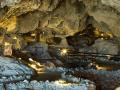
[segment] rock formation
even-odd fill
[[[120,22],[119,24],[120,16],[120,1],[118,0],[93,0],[1,0],[0,3],[0,27],[4,29],[5,29],[6,34],[7,33],[19,35],[20,34],[24,34],[29,32],[34,31],[37,29],[39,31],[51,32],[55,32],[59,35],[64,35],[68,36],[73,35],[77,32],[84,30],[84,29],[88,24],[92,24],[93,26],[101,31],[109,34],[116,38],[117,36],[117,42],[120,41]],[[90,16],[92,18],[87,18]]]

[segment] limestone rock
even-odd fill
[[[119,27],[120,25],[119,25],[120,23],[119,22],[120,17],[119,17],[120,6],[119,6],[120,1],[118,0],[69,0],[68,2],[67,0],[44,0],[44,1],[41,1],[41,0],[25,0],[24,2],[23,0],[2,0],[0,3],[1,3],[1,7],[5,7],[5,6],[8,6],[9,7],[7,13],[4,16],[2,20],[4,21],[4,18],[8,18],[15,15],[15,16],[21,16],[22,17],[21,15],[26,13],[29,13],[30,11],[34,11],[37,10],[41,12],[44,12],[44,13],[41,13],[41,15],[43,15],[44,17],[46,17],[46,15],[44,15],[44,13],[47,13],[47,16],[48,18],[45,19],[41,19],[40,22],[45,22],[44,25],[42,23],[40,27],[43,27],[43,28],[51,28],[57,31],[56,32],[66,32],[66,34],[72,34],[80,30],[82,30],[85,27],[85,21],[86,21],[86,13],[88,13],[88,15],[90,15],[93,16],[94,19],[98,24],[97,27],[104,31],[104,30],[110,30],[114,35],[119,37],[120,34],[119,34],[120,32],[119,32],[120,27]],[[31,21],[35,21],[33,24],[32,30],[35,29],[37,26],[38,21],[36,22],[36,18],[34,18],[30,21],[28,20],[28,22],[30,22],[31,23]],[[23,20],[22,19],[17,21],[18,22],[18,24],[21,23],[21,20],[23,21],[23,23],[26,23],[26,21],[24,21],[25,20],[29,18],[29,15],[28,16],[26,16],[26,19]],[[31,29],[30,28],[26,28],[27,30],[26,31],[23,29],[23,31],[28,32],[30,30],[31,31]],[[21,32],[22,28],[18,30],[18,28],[16,28],[18,31],[20,30]],[[31,14],[34,14],[34,12],[31,13]],[[33,17],[36,17],[33,15]],[[4,25],[2,27],[5,27]],[[25,17],[24,15],[23,18]],[[104,13],[102,13],[103,11]],[[36,23],[35,25],[34,23]],[[18,26],[16,25],[16,27]],[[29,26],[29,23],[28,23]],[[31,26],[31,24],[30,25]]]
[[[118,10],[119,12],[120,10],[120,4],[119,6],[120,2],[119,0],[101,0],[102,3],[106,5],[110,6]]]
[[[17,27],[15,28],[17,28],[17,32],[20,33],[26,33],[32,31],[33,31],[38,27],[39,19],[36,13],[32,13],[34,14],[27,14],[23,16],[20,16],[18,19]]]
[[[89,15],[93,16],[94,19],[98,22],[100,26],[99,28],[104,31],[104,29],[106,33],[106,28],[115,35],[115,36],[120,37],[119,34],[120,36],[120,22],[119,24],[120,16],[119,18],[120,10],[120,4],[119,6],[120,1],[118,0],[91,0],[91,2],[85,2],[86,1],[90,1],[89,0],[85,0],[85,1],[84,2],[86,6],[87,8],[87,12],[88,10]],[[105,25],[105,29],[104,27]]]
[[[96,49],[97,53],[108,54],[115,54],[113,55],[118,54],[118,44],[113,43],[109,41],[99,39],[97,40],[96,40],[94,45],[92,46]]]
[[[93,24],[94,26],[104,32],[108,32],[113,34],[112,35],[119,38],[120,36],[120,4],[119,6],[120,2],[119,0],[3,0],[1,1],[0,2],[1,6],[0,11],[0,27],[1,27],[8,30],[6,31],[10,31],[10,33],[27,33],[35,30],[39,28],[39,30],[43,30],[47,32],[51,32],[55,31],[58,34],[63,34],[68,36],[73,35],[77,32],[80,31],[82,31],[86,26],[89,23]],[[92,19],[88,19],[88,15],[92,17]],[[6,11],[5,8],[5,7],[7,7]]]
[[[1,7],[10,6],[12,6],[16,4],[16,3],[20,3],[21,0],[2,0],[1,3]]]
[[[48,52],[48,45],[46,44],[41,44],[37,43],[32,45],[27,46],[26,50],[30,52],[31,52],[32,55],[37,58],[40,59],[40,58],[45,59],[51,59],[51,58]]]
[[[1,75],[2,77],[1,76],[0,78],[1,80],[3,76],[4,77],[8,78],[7,77],[7,76],[11,77],[9,76],[14,77],[16,75],[18,75],[18,78],[16,77],[15,79],[17,80],[19,77],[19,76],[24,75],[30,75],[30,76],[34,74],[34,71],[30,68],[22,64],[22,62],[18,61],[16,61],[13,59],[5,57],[0,57],[0,69]],[[3,81],[5,81],[4,78]]]

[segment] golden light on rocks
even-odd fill
[[[8,43],[10,42],[5,42],[4,45],[4,50],[3,54],[6,56],[11,56],[12,54],[12,44]]]
[[[113,38],[113,37],[112,33],[108,32],[107,35],[111,37],[109,38]]]
[[[96,28],[94,32],[96,38],[97,37],[101,37],[101,39],[106,39],[113,38],[113,36],[111,32],[104,32],[97,28]]]
[[[35,70],[36,70],[38,74],[43,73],[44,73],[45,70],[44,65],[43,65],[36,61],[31,58],[29,58],[30,64],[27,65],[29,66]]]
[[[15,36],[12,38],[15,40],[18,38]]]
[[[8,19],[5,19],[0,21],[0,27],[4,28],[6,30],[9,32],[11,32],[15,30],[17,22],[17,20],[16,16],[13,16]]]
[[[36,36],[36,34],[34,33],[32,33],[31,36]]]
[[[61,50],[61,55],[66,55],[68,52],[69,51],[65,48]]]
[[[96,65],[97,70],[107,70],[107,68],[105,67],[101,67],[98,65]]]
[[[58,86],[62,86],[61,87],[65,86],[69,86],[73,83],[69,83],[64,80],[57,80],[56,82],[55,80],[55,84]]]
[[[95,31],[94,32],[94,33],[96,36],[97,37],[101,36],[100,35],[100,31],[97,27]]]
[[[4,42],[6,43],[3,45],[7,46],[11,44],[9,42]]]

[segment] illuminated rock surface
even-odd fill
[[[119,15],[120,9],[119,0],[106,0],[90,0],[92,1],[86,0],[69,0],[71,1],[63,0],[46,0],[42,1],[38,0],[16,0],[2,0],[1,2],[1,6],[2,7],[8,6],[9,10],[8,9],[6,13],[4,13],[5,16],[3,17],[9,18],[12,16],[20,16],[24,18],[24,20],[17,21],[18,25],[15,26],[17,27],[22,27],[18,29],[16,27],[16,29],[20,31],[23,30],[23,32],[26,32],[29,30],[33,30],[38,26],[36,26],[39,20],[41,23],[41,28],[44,28],[56,30],[56,32],[61,32],[59,33],[65,32],[68,34],[70,34],[70,32],[74,33],[79,30],[83,29],[85,25],[85,21],[87,16],[87,13],[93,17],[97,23],[98,24],[93,23],[98,26],[97,27],[102,29],[103,30],[112,31],[113,34],[117,36],[119,36],[120,25],[119,24]],[[24,23],[27,22],[26,19],[28,19],[30,15],[28,14],[32,14],[31,20],[30,18],[28,21],[28,23],[26,23],[25,28],[26,31],[24,31],[23,27],[21,26],[23,22]],[[33,23],[34,27],[33,29],[33,27],[30,29],[32,23]],[[24,17],[24,15],[22,16],[20,15],[27,13]],[[3,10],[1,7],[1,10],[1,11]],[[36,24],[35,26],[34,24],[35,22]],[[31,22],[32,20],[33,22]],[[20,22],[21,24],[19,24]],[[5,27],[4,25],[3,27]],[[37,10],[39,11],[36,11]],[[31,12],[32,11],[34,12]],[[25,19],[25,22],[24,21]],[[28,26],[30,27],[27,27]]]
[[[118,38],[118,42],[119,41],[120,33],[120,26],[119,19],[120,21],[119,13],[120,11],[119,0],[106,0],[68,0],[70,1],[64,0],[43,0],[45,1],[37,0],[2,0],[0,3],[1,3],[0,16],[0,27],[4,28],[7,32],[12,32],[12,33],[16,32],[18,34],[23,33],[27,33],[31,31],[35,31],[37,28],[37,31],[44,31],[49,33],[49,36],[49,37],[53,37],[52,36],[50,33],[51,32],[56,32],[56,34],[70,36],[68,35],[72,35],[79,31],[81,31],[85,28],[87,24],[91,23],[94,27],[99,29],[99,30],[107,33],[111,33],[114,36]],[[88,16],[91,16],[91,18],[88,18]],[[47,36],[48,35],[44,36],[47,37]]]
[[[67,36],[74,35],[76,32],[81,31],[86,28],[87,24],[91,24],[96,28],[105,33],[110,34],[111,37],[113,42],[106,40],[106,41],[101,38],[101,40],[95,40],[95,43],[89,47],[89,46],[84,48],[86,49],[82,51],[87,51],[100,53],[113,54],[118,54],[120,50],[119,44],[120,38],[120,1],[118,0],[0,0],[0,29],[3,29],[4,32],[1,33],[2,36],[5,32],[7,34],[9,38],[11,38],[15,35],[20,37],[20,42],[25,44],[28,43],[27,40],[24,39],[23,34],[28,34],[33,31],[39,31],[42,37],[41,41],[43,40],[46,46],[47,39],[45,38],[53,38],[54,36],[61,35],[62,38],[62,35]],[[21,68],[17,63],[18,66],[13,67],[14,65],[10,62],[8,62],[12,65],[10,67],[6,66],[4,66],[8,68],[7,69],[2,66],[1,67],[1,71],[0,73],[3,75],[7,75],[17,74],[17,72],[22,73],[26,73],[26,75],[29,71],[29,70],[25,68]],[[49,56],[45,45],[45,53],[42,54],[40,58],[45,57],[49,58]],[[26,47],[31,51],[36,52],[30,49],[32,48],[36,48],[37,44],[36,46]],[[65,40],[61,42],[61,46],[67,45]],[[40,56],[41,52],[43,51],[38,49],[38,51],[36,55]],[[13,71],[14,69],[16,70],[15,67],[19,67],[20,71]],[[0,65],[3,65],[3,63],[7,63],[7,60],[5,61],[2,60],[2,64]],[[82,39],[84,42],[84,37],[79,41],[82,43]],[[89,42],[89,40],[85,40],[85,42]],[[10,40],[11,42],[13,41],[14,43],[14,40]],[[0,45],[3,45],[2,41]],[[14,73],[11,73],[12,70]],[[92,16],[89,18],[87,17]],[[47,42],[50,43],[50,42],[51,41]]]

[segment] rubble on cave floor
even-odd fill
[[[69,78],[64,75],[60,74],[61,76],[60,80],[50,81],[46,79],[46,81],[43,81],[39,79],[33,80],[32,80],[31,76],[33,76],[35,74],[33,70],[34,69],[32,69],[24,64],[20,61],[18,61],[14,59],[6,57],[0,57],[0,64],[1,62],[0,66],[2,67],[0,67],[1,73],[0,71],[1,76],[0,80],[1,84],[0,85],[0,89],[15,90],[27,89],[42,90],[40,89],[45,90],[68,90],[66,89],[76,90],[80,89],[81,90],[88,90],[88,88],[93,88],[89,90],[95,90],[95,86],[94,86],[91,81],[91,85],[89,80],[80,79],[72,76],[69,76]],[[46,72],[44,73],[48,72],[51,73],[56,72],[60,72],[62,73],[67,71],[67,69],[65,69],[61,67],[61,69],[59,66],[59,68],[51,66],[44,66],[45,69],[46,67]],[[40,77],[39,75],[36,77]],[[44,76],[43,76],[44,78],[46,77]],[[39,74],[41,74],[40,72]]]
[[[22,62],[15,59],[10,58],[6,57],[4,57],[0,56],[0,83],[14,82],[19,81],[26,79],[30,79],[33,74],[34,76],[34,70],[28,67],[22,63]]]

